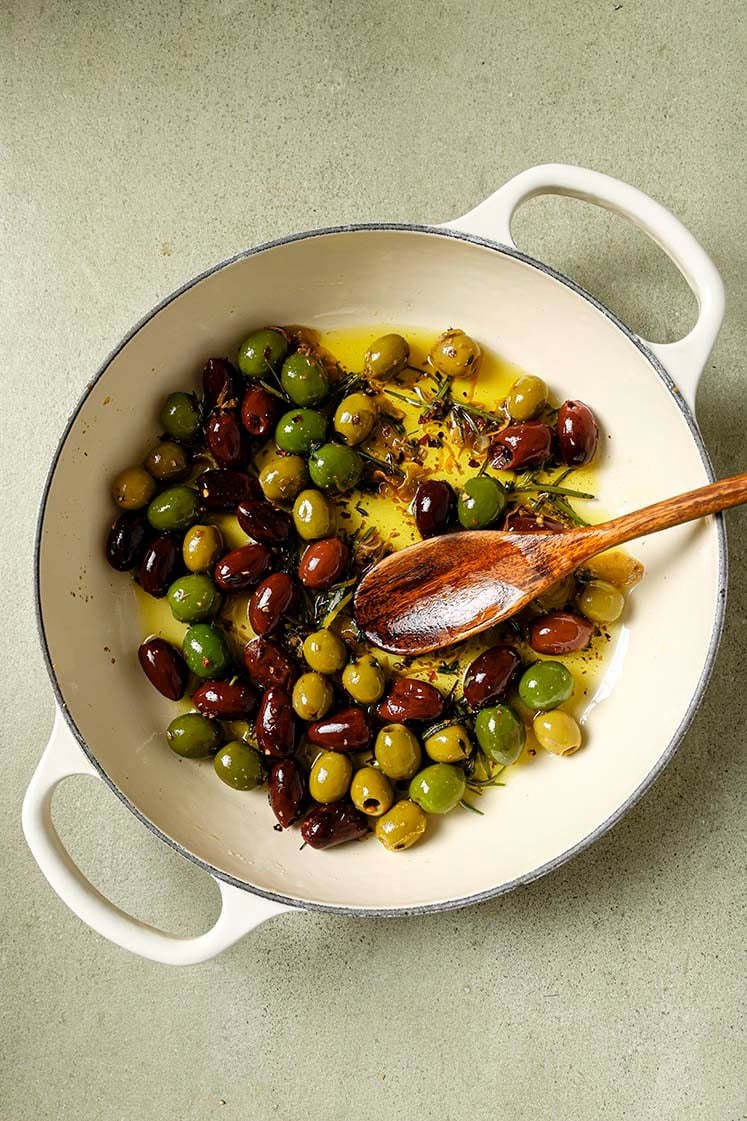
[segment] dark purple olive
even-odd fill
[[[388,695],[377,707],[377,716],[384,721],[392,723],[405,723],[409,721],[432,721],[441,717],[444,707],[444,698],[438,689],[431,684],[414,678],[399,678],[394,683]]]
[[[463,687],[464,697],[472,708],[479,708],[502,699],[505,695],[521,665],[519,653],[513,647],[506,645],[497,645],[484,651],[469,665],[465,673]]]
[[[497,469],[508,470],[522,470],[528,467],[542,465],[549,457],[552,450],[552,429],[546,424],[540,421],[528,421],[509,425],[492,438],[490,446],[491,465]]]
[[[170,586],[180,572],[183,566],[181,546],[176,536],[170,533],[160,533],[151,540],[141,562],[138,574],[139,584],[146,593],[156,598],[161,598],[165,596]]]
[[[313,744],[330,751],[343,752],[353,751],[366,747],[370,741],[371,731],[368,719],[364,710],[358,707],[350,706],[309,725],[306,730],[307,739]]]
[[[258,584],[272,566],[273,555],[269,549],[260,544],[250,544],[228,552],[214,567],[214,581],[223,591],[243,591]]]
[[[270,757],[285,757],[293,755],[296,745],[297,727],[290,696],[284,691],[269,687],[263,695],[256,721],[256,736],[258,747],[263,754]]]
[[[598,440],[598,426],[593,413],[587,405],[579,401],[567,400],[561,407],[558,414],[556,428],[560,457],[567,466],[581,466],[589,463],[595,453]]]
[[[314,849],[327,849],[348,841],[359,839],[369,832],[368,818],[348,802],[339,801],[333,803],[314,807],[305,817],[301,825],[301,835],[304,842]]]
[[[507,516],[503,527],[505,531],[523,533],[550,532],[562,531],[566,527],[556,520],[545,515],[532,512],[520,506]]]
[[[586,647],[591,640],[594,628],[592,623],[576,613],[559,611],[552,611],[534,620],[529,627],[529,644],[536,652],[552,656],[564,655],[578,651]]]
[[[346,544],[337,536],[313,542],[305,551],[298,567],[299,579],[303,585],[315,591],[326,590],[339,581],[345,573],[349,559],[349,550]]]
[[[209,449],[219,466],[229,469],[243,468],[248,464],[250,455],[250,443],[248,435],[240,421],[238,409],[215,409],[210,415],[205,425],[205,434]]]
[[[430,480],[419,484],[414,501],[413,508],[416,524],[421,536],[425,539],[440,535],[446,532],[453,521],[456,510],[456,495],[451,485],[446,480]]]
[[[184,694],[189,677],[189,671],[181,655],[172,645],[161,638],[154,637],[143,641],[138,650],[138,658],[141,666],[149,681],[163,696],[172,701],[180,700]]]
[[[263,438],[269,436],[273,431],[282,411],[283,405],[279,399],[260,386],[255,386],[248,389],[243,398],[241,409],[241,418],[245,429],[252,436]]]
[[[203,402],[206,412],[210,412],[217,407],[238,407],[242,397],[244,386],[244,380],[231,362],[224,358],[210,358],[205,365],[203,372]]]
[[[298,667],[290,655],[278,644],[262,637],[256,637],[246,644],[243,653],[246,668],[252,680],[262,688],[275,688],[289,694],[299,674]]]
[[[244,683],[221,681],[205,681],[192,696],[193,703],[200,713],[226,720],[242,720],[247,718],[256,706],[256,697],[250,686]]]
[[[304,773],[299,765],[293,758],[278,760],[270,770],[268,781],[268,794],[270,805],[277,820],[284,830],[289,828],[301,818],[306,794],[306,783]]]
[[[260,490],[257,480],[243,472],[219,468],[205,471],[196,480],[197,489],[203,504],[206,508],[214,510],[233,510],[239,503],[259,496]]]
[[[236,514],[239,525],[245,533],[259,543],[270,546],[282,545],[289,540],[293,527],[293,521],[291,515],[262,500],[251,499],[238,503]]]
[[[111,567],[122,572],[130,570],[139,564],[145,552],[151,531],[144,510],[122,512],[108,533],[105,552],[106,558]]]
[[[249,606],[249,622],[256,635],[266,635],[277,629],[283,618],[292,607],[296,598],[296,588],[291,577],[285,573],[273,573],[260,583],[252,595]]]

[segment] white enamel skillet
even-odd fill
[[[634,551],[646,564],[646,579],[633,595],[605,678],[594,698],[585,749],[569,759],[541,757],[483,800],[484,817],[458,812],[440,820],[425,843],[397,856],[373,842],[321,852],[300,851],[297,832],[275,833],[263,792],[237,793],[213,778],[209,765],[181,760],[167,749],[162,735],[171,707],[148,685],[136,661],[140,631],[131,584],[103,561],[102,530],[111,520],[107,480],[158,432],[158,406],[212,355],[232,353],[248,331],[267,322],[293,322],[321,328],[394,323],[437,330],[455,323],[508,359],[547,380],[557,397],[578,397],[592,405],[606,434],[598,484],[601,509],[612,516],[709,482],[713,472],[692,412],[697,383],[722,321],[724,300],[721,278],[703,249],[671,213],[630,185],[576,166],[546,165],[523,172],[465,216],[444,226],[370,224],[311,231],[243,252],[191,281],[156,307],[120,343],[88,385],[56,451],[42,499],[38,526],[36,589],[40,637],[58,707],[54,729],[25,797],[22,823],[30,848],[53,889],[83,921],[116,944],[156,961],[183,965],[210,959],[271,916],[296,907],[352,914],[390,915],[454,908],[492,897],[554,869],[596,839],[630,809],[673,755],[703,695],[721,633],[727,589],[724,525],[719,516],[637,542]],[[541,194],[573,195],[626,216],[649,234],[677,264],[697,297],[700,314],[689,335],[663,346],[642,341],[572,281],[516,250],[509,233],[512,215],[524,201]],[[223,908],[214,928],[197,938],[179,938],[135,920],[102,896],[73,864],[51,822],[52,795],[61,781],[76,773],[101,778],[147,827],[217,879]]]

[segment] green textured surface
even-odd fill
[[[245,246],[307,226],[367,219],[441,221],[462,213],[517,171],[548,159],[588,165],[634,183],[674,209],[714,256],[731,296],[725,326],[700,384],[698,417],[720,475],[744,469],[746,316],[744,244],[745,28],[743,6],[730,0],[510,2],[228,2],[167,4],[6,0],[0,7],[0,327],[4,509],[14,512],[2,540],[3,698],[0,1111],[4,1121],[189,1121],[309,1117],[317,1121],[428,1119],[741,1121],[747,1114],[744,1086],[744,732],[745,516],[730,514],[732,577],[726,633],[708,695],[678,756],[643,802],[600,843],[554,875],[505,898],[457,913],[389,922],[292,913],[272,921],[210,965],[177,971],[132,958],[85,928],[54,896],[33,863],[19,832],[19,803],[51,724],[53,703],[33,628],[31,554],[36,502],[58,434],[89,375],[135,319],[197,271]],[[695,315],[686,287],[662,254],[625,223],[577,203],[547,199],[529,204],[514,224],[519,245],[563,268],[650,337],[676,339]],[[119,904],[182,933],[207,927],[218,895],[205,876],[153,839],[100,785],[76,779],[56,799],[59,828],[82,866]]]

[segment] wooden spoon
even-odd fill
[[[524,533],[483,530],[461,532],[433,538],[396,552],[375,565],[362,579],[354,596],[354,614],[358,625],[376,646],[390,652],[408,655],[426,653],[462,641],[506,619],[595,555],[632,539],[697,519],[747,502],[747,474],[739,475],[655,504],[596,526],[571,530]]]

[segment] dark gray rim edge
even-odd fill
[[[648,774],[620,807],[582,840],[547,863],[507,883],[468,896],[432,903],[394,908],[365,908],[305,901],[269,891],[236,878],[209,864],[174,840],[141,812],[105,772],[78,728],[64,698],[49,652],[41,607],[40,554],[46,504],[56,468],[73,425],[93,389],[116,356],[149,321],[171,302],[206,278],[237,261],[291,242],[341,233],[382,231],[423,233],[473,243],[519,260],[557,280],[587,301],[613,323],[645,357],[666,386],[687,423],[710,481],[715,479],[711,461],[693,415],[670,376],[655,355],[619,318],[578,284],[555,269],[513,248],[473,234],[422,224],[392,223],[361,223],[319,228],[272,240],[240,252],[208,268],[163,299],[139,320],[112,350],[87,385],[65,427],[52,460],[41,495],[34,545],[34,590],[36,623],[43,655],[55,699],[81,749],[106,784],[135,817],[168,846],[216,878],[242,890],[292,908],[368,917],[392,917],[452,910],[491,899],[541,878],[582,852],[612,828],[636,804],[671,760],[697,712],[711,675],[724,625],[728,575],[725,522],[722,513],[716,516],[719,563],[719,584],[715,619],[703,670],[685,713],[667,747]]]

